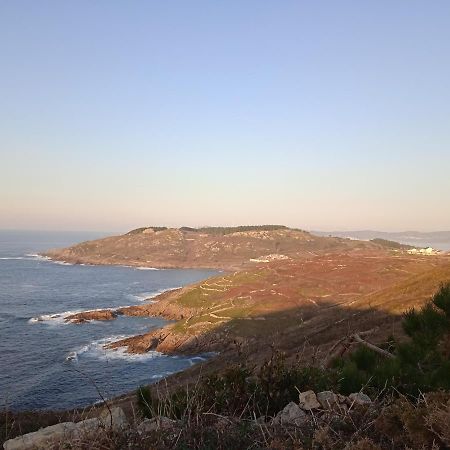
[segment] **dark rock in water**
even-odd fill
[[[76,352],[70,352],[66,358],[67,361],[76,360],[78,357]]]
[[[87,322],[93,320],[102,320],[100,321],[109,320],[114,320],[118,315],[116,311],[107,309],[108,310],[87,311],[71,315],[65,318],[65,322],[78,323],[76,324]]]

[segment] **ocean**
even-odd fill
[[[65,323],[64,317],[71,312],[137,304],[168,289],[182,286],[210,277],[218,272],[211,270],[146,270],[117,266],[105,266],[71,265],[53,262],[37,255],[47,249],[67,246],[77,242],[101,237],[99,233],[84,233],[0,231],[0,407],[12,410],[41,409],[63,409],[81,407],[134,390],[140,385],[148,384],[170,374],[185,369],[208,356],[168,356],[155,352],[150,352],[144,355],[131,355],[122,351],[104,350],[103,344],[163,326],[167,322],[159,318],[131,317],[119,316],[116,320],[78,324]]]
[[[312,231],[312,233],[321,236],[334,236],[353,239],[365,240],[369,240],[377,238],[394,241],[399,243],[421,248],[431,247],[442,252],[450,252],[450,231],[426,232],[409,231],[403,232],[387,232],[368,230],[360,230],[358,231]]]

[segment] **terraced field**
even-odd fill
[[[250,269],[215,277],[198,284],[162,296],[157,303],[140,306],[129,314],[159,315],[178,320],[175,324],[156,331],[119,342],[114,346],[127,345],[130,352],[140,352],[155,349],[168,353],[197,353],[207,351],[229,352],[238,345],[250,349],[258,358],[265,354],[269,348],[275,346],[292,355],[307,345],[327,346],[353,330],[364,331],[376,328],[373,336],[375,340],[392,332],[400,333],[398,325],[401,313],[408,308],[420,305],[438,287],[439,283],[450,280],[450,260],[448,256],[428,257],[386,252],[375,250],[356,250],[345,253],[331,253],[299,260],[277,261],[259,265]]]

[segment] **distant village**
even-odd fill
[[[407,252],[412,255],[418,255],[416,254],[423,255],[437,255],[441,252],[430,247],[426,247],[428,248],[413,248],[408,250]]]

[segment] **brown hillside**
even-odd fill
[[[82,243],[68,248],[49,251],[45,254],[51,258],[72,263],[99,264],[112,264],[161,268],[216,268],[232,270],[247,266],[253,266],[259,262],[254,260],[269,261],[289,258],[296,259],[326,252],[347,251],[353,249],[383,248],[373,243],[337,238],[315,236],[307,232],[279,226],[260,226],[256,227],[213,228],[194,229],[190,228],[171,229],[151,227],[134,230],[126,234]]]
[[[408,308],[419,305],[428,298],[441,282],[450,280],[450,260],[446,257],[412,257],[408,255],[395,256],[369,250],[346,253],[335,253],[299,260],[279,261],[259,265],[251,269],[211,278],[201,283],[162,295],[156,303],[121,309],[120,313],[131,315],[158,315],[177,320],[175,324],[168,325],[162,329],[116,343],[112,347],[127,346],[130,352],[144,352],[150,350],[157,350],[167,353],[184,353],[191,354],[209,351],[224,351],[232,349],[237,341],[244,346],[256,346],[258,355],[266,356],[270,346],[275,344],[289,353],[295,352],[315,335],[320,334],[320,342],[329,343],[346,335],[350,330],[365,331],[378,326],[384,335],[397,326],[400,314]]]

